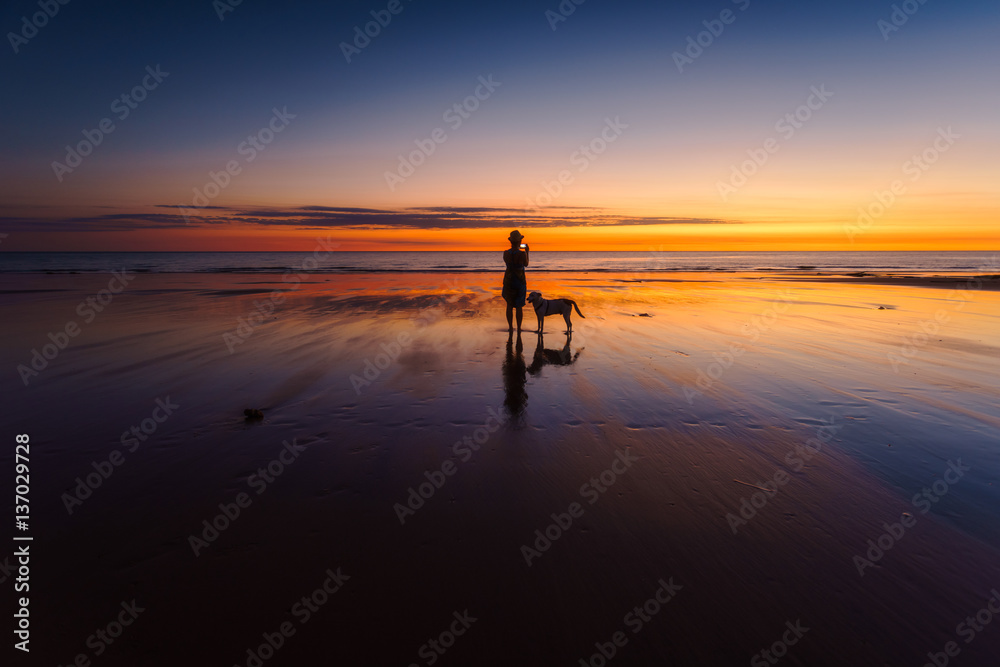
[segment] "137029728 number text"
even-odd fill
[[[25,532],[28,528],[27,522],[29,518],[28,498],[30,489],[29,466],[29,436],[25,434],[18,434],[15,438],[16,442],[15,457],[15,515],[16,527]]]

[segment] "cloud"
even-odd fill
[[[738,224],[740,222],[720,219],[659,216],[630,216],[614,214],[605,209],[590,207],[551,207],[530,212],[520,208],[478,207],[416,207],[399,210],[328,206],[262,207],[249,208],[228,206],[182,207],[158,204],[153,209],[173,209],[173,213],[137,212],[54,218],[0,217],[0,230],[61,232],[82,231],[133,231],[146,229],[205,228],[226,225],[304,229],[415,230],[573,227],[604,227],[646,225],[709,224]]]
[[[216,206],[209,205],[198,208],[203,209],[228,210],[232,210],[231,207],[223,206]],[[166,205],[158,204],[153,206],[156,208],[161,208],[176,209],[179,207],[176,205]]]

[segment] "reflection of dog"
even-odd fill
[[[532,375],[536,375],[543,367],[548,365],[567,366],[573,364],[580,355],[581,350],[578,350],[573,354],[570,347],[571,341],[571,334],[567,333],[565,345],[562,349],[558,350],[544,348],[543,336],[539,334],[531,365],[526,368],[527,372]]]
[[[540,334],[543,330],[544,318],[551,315],[562,315],[565,321],[568,333],[572,331],[571,316],[572,310],[575,308],[578,315],[582,318],[584,318],[575,301],[571,299],[555,299],[549,300],[543,299],[541,293],[536,291],[530,293],[526,300],[533,305],[538,321],[538,331]]]

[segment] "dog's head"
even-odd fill
[[[527,296],[527,301],[535,306],[541,300],[542,296],[540,292],[534,291]]]

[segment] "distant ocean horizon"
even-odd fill
[[[498,272],[504,269],[500,250],[494,251],[337,251],[295,252],[0,252],[0,273],[104,273],[124,268],[139,273],[223,273],[278,274],[288,272],[325,273],[424,272]],[[845,252],[841,251],[771,252],[547,251],[536,250],[531,253],[530,271],[579,272],[780,271],[786,270],[931,272],[978,271],[1000,272],[1000,251],[902,251]]]

